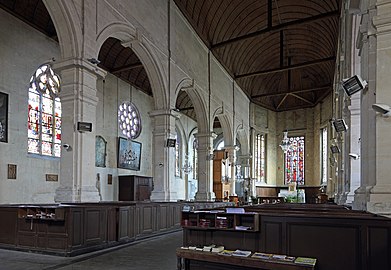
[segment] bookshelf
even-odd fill
[[[223,211],[219,212],[213,211],[193,211],[191,212],[182,212],[181,221],[182,228],[201,229],[228,230],[231,231],[243,231],[254,232],[259,231],[259,214],[250,212],[240,213],[227,213]]]
[[[18,212],[18,218],[25,219],[29,219],[50,220],[61,221],[65,220],[65,210],[66,209],[55,206],[49,207],[51,206],[42,207],[44,206],[31,206],[27,207],[19,207]]]

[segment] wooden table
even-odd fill
[[[226,256],[214,253],[201,251],[197,251],[178,248],[176,254],[178,259],[177,270],[185,270],[208,269],[235,269],[252,270],[256,269],[269,270],[306,270],[315,269],[315,266],[301,265],[290,262],[271,260],[265,260],[248,257]],[[194,268],[192,262],[196,262]]]

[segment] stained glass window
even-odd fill
[[[193,179],[197,179],[197,171],[198,155],[197,151],[198,147],[198,139],[195,138],[193,142],[193,169],[194,167],[193,172]]]
[[[60,79],[53,71],[49,65],[46,64],[39,67],[30,80],[28,104],[28,152],[42,155],[60,157],[61,153],[61,115],[62,113],[60,100],[58,96],[60,89]]]
[[[287,184],[295,182],[299,185],[304,185],[305,181],[304,180],[304,149],[305,141],[303,136],[298,136],[296,137],[289,137],[290,146],[288,150],[285,155],[285,184]]]
[[[175,148],[175,176],[180,177],[180,138],[178,130],[177,132]]]
[[[265,135],[261,134],[257,134],[256,136],[255,147],[255,176],[257,181],[260,181],[265,182],[265,160],[266,156],[265,151],[266,153],[265,144]]]
[[[327,128],[322,128],[321,131],[321,154],[322,152],[321,161],[322,175],[321,184],[326,184],[327,182],[327,148],[328,150],[327,141]]]

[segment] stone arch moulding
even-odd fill
[[[233,138],[234,140],[234,138],[232,134],[232,132],[233,134],[228,116],[229,115],[223,114],[217,114],[216,116],[219,120],[222,128],[225,146],[233,146],[234,144]]]
[[[236,133],[237,138],[241,145],[241,150],[242,154],[249,154],[249,144],[248,135],[242,124],[239,124],[237,128],[237,135]]]
[[[52,20],[56,30],[58,36],[60,48],[61,55],[63,59],[72,58],[82,58],[81,52],[83,36],[82,35],[80,21],[74,20],[79,17],[71,1],[60,1],[42,0]]]
[[[181,90],[186,92],[189,96],[193,104],[196,114],[198,133],[205,134],[209,133],[208,120],[209,119],[207,111],[207,107],[205,102],[203,98],[201,89],[196,85],[192,79],[188,78],[183,78],[178,84],[175,91],[175,100]]]
[[[119,39],[122,43],[123,46],[131,48],[140,60],[146,71],[151,84],[154,100],[156,110],[169,108],[167,89],[167,77],[160,59],[159,61],[156,51],[147,39],[134,27],[128,24],[117,22],[106,26],[96,37],[96,50],[95,55],[97,56],[101,47],[108,37],[113,37]]]

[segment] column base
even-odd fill
[[[359,187],[355,192],[354,200],[352,205],[354,210],[361,210],[366,211],[367,209],[367,204],[369,200],[369,195],[370,191],[372,188],[372,186],[362,186],[364,187]]]
[[[82,188],[81,191],[68,187],[60,187],[56,190],[55,194],[54,201],[59,203],[72,202],[98,202],[102,199],[101,198],[96,187],[90,186],[92,187],[88,186]]]
[[[152,191],[150,199],[152,200],[150,201],[159,201],[157,202],[161,201],[163,202],[168,201],[168,196],[167,192],[163,191]]]
[[[79,192],[77,190],[70,187],[60,187],[56,189],[55,194],[54,201],[58,203],[69,202],[79,202],[81,201],[81,197]]]
[[[216,197],[214,192],[197,192],[195,196],[195,200],[198,201],[215,201],[215,199]]]

